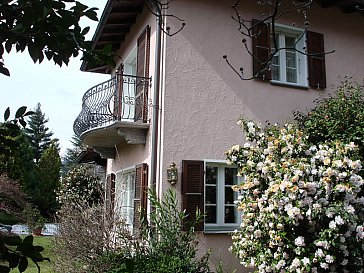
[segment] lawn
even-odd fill
[[[50,258],[51,262],[46,261],[39,263],[41,269],[41,273],[53,273],[52,266],[53,256],[51,250],[53,240],[53,236],[34,236],[34,243],[32,244],[42,246],[44,247],[44,251],[42,253],[43,257]],[[35,264],[30,260],[29,261],[29,265],[26,271],[24,272],[29,273],[38,273],[38,270]],[[11,273],[19,273],[19,269],[14,269],[9,272]]]

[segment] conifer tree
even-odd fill
[[[45,118],[45,114],[42,112],[40,103],[38,103],[34,111],[34,114],[29,118],[28,122],[28,126],[25,130],[29,138],[31,146],[33,150],[35,163],[38,163],[44,151],[51,145],[53,133],[49,129],[46,124],[49,120]]]
[[[79,166],[79,164],[75,162],[76,159],[82,150],[86,149],[86,147],[82,142],[80,138],[76,135],[73,135],[70,141],[72,143],[73,147],[71,148],[67,148],[66,152],[62,159],[62,173],[66,173],[70,170],[74,168]]]
[[[53,141],[50,145],[44,152],[41,157],[38,164],[39,178],[40,178],[35,188],[35,192],[34,201],[41,212],[43,216],[48,217],[54,215],[57,209],[58,205],[56,198],[56,192],[60,186],[60,179],[61,159],[59,154],[59,150],[55,141]]]

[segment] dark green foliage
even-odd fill
[[[363,98],[364,87],[347,78],[346,78],[333,94],[325,98],[320,99],[316,101],[316,106],[307,113],[302,113],[298,112],[294,113],[295,119],[302,130],[309,136],[308,141],[314,144],[321,143],[330,140],[340,140],[346,143],[353,142],[359,146],[360,153],[364,156],[364,96]]]
[[[135,248],[135,253],[125,251],[121,253],[117,253],[113,256],[107,253],[107,258],[115,267],[107,273],[135,272],[136,273],[168,273],[172,272],[181,273],[202,273],[211,272],[208,265],[209,253],[207,253],[202,257],[198,257],[197,250],[198,241],[194,228],[202,219],[201,215],[197,217],[197,221],[191,224],[189,229],[183,231],[183,223],[186,218],[185,212],[180,210],[176,194],[173,190],[168,190],[160,201],[153,191],[149,191],[149,199],[154,210],[150,214],[150,222],[144,226],[141,239],[139,246]],[[146,219],[142,219],[142,222],[147,223]]]
[[[8,0],[2,0],[0,4],[0,73],[9,76],[11,72],[4,66],[3,57],[5,51],[8,53],[15,49],[18,53],[27,50],[34,63],[38,62],[40,63],[46,58],[53,61],[60,66],[69,63],[70,58],[78,56],[80,51],[85,53],[85,59],[95,62],[100,58],[112,63],[112,53],[110,49],[105,52],[96,52],[92,50],[92,43],[85,40],[85,35],[89,32],[89,27],[81,28],[79,23],[81,18],[87,18],[97,21],[96,8],[90,8],[74,0],[31,0],[27,1],[19,0],[12,1]]]
[[[31,146],[33,150],[35,162],[38,163],[42,155],[46,149],[50,146],[52,142],[52,138],[53,134],[46,125],[49,120],[45,118],[45,114],[42,112],[40,103],[38,103],[34,111],[34,114],[30,116],[28,123],[28,128],[25,129],[26,134],[28,135]]]
[[[58,207],[58,203],[56,197],[56,192],[60,186],[60,177],[61,161],[58,148],[54,141],[44,152],[41,157],[38,164],[39,179],[37,185],[35,185],[35,191],[33,196],[33,200],[43,216],[49,217],[54,215]]]
[[[41,253],[43,249],[32,244],[32,236],[28,236],[27,239],[22,240],[19,236],[14,236],[0,231],[0,272],[9,272],[10,268],[14,268],[18,267],[19,272],[23,272],[28,266],[28,259],[32,260],[40,271],[38,263],[47,259],[42,256]],[[27,202],[27,198],[21,190],[20,185],[15,181],[10,179],[5,176],[0,176],[0,226],[7,225],[12,225],[21,222],[27,221],[26,216],[24,213],[23,208],[32,206]]]

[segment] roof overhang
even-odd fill
[[[121,43],[125,40],[126,35],[130,32],[131,27],[136,21],[137,16],[142,12],[144,4],[144,0],[108,0],[105,7],[96,30],[92,39],[92,48],[97,51],[102,51],[105,46],[110,44],[112,46],[112,50],[115,51],[120,48]],[[105,64],[101,64],[97,66],[89,63],[87,61],[83,61],[81,68],[82,71],[102,73],[107,73],[108,66]]]
[[[100,153],[96,152],[95,150],[91,148],[87,148],[86,150],[80,152],[75,161],[76,162],[81,164],[82,163],[96,164],[102,166],[106,166],[107,159],[101,157]]]
[[[136,22],[138,14],[142,12],[145,0],[108,0],[92,40],[94,50],[102,50],[106,45],[111,44],[113,51],[119,49],[121,44],[125,39],[130,30],[132,25]],[[324,8],[336,7],[341,9],[345,13],[349,13],[360,12],[364,15],[364,0],[314,0],[317,2]],[[93,65],[84,60],[81,66],[81,70],[84,71],[102,73],[108,73],[108,68],[107,64]]]

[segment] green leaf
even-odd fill
[[[7,121],[9,119],[10,115],[10,109],[8,106],[4,113],[4,121]]]
[[[27,107],[25,106],[21,106],[23,107],[20,107],[17,111],[15,115],[15,118],[19,118],[23,116],[25,114]]]
[[[25,237],[23,241],[23,245],[31,246],[33,243],[33,236],[31,235],[29,235]]]
[[[34,63],[36,63],[39,59],[39,51],[40,51],[36,44],[35,43],[32,43],[28,44],[28,50],[29,54],[31,57]]]
[[[11,268],[15,268],[17,267],[19,263],[20,257],[18,254],[14,253],[11,253],[7,255],[7,258],[9,263],[9,267]]]
[[[8,69],[1,65],[1,62],[0,65],[0,73],[6,75],[6,76],[10,76],[10,73]]]
[[[12,48],[12,44],[8,39],[5,44],[5,48],[8,54],[9,52],[10,54],[10,52]]]
[[[89,32],[90,28],[91,27],[86,27],[82,30],[81,34],[84,35],[85,35]]]
[[[94,21],[98,21],[97,14],[93,9],[89,9],[85,11],[84,14],[85,16]]]
[[[33,111],[29,111],[27,112],[23,115],[24,117],[29,116],[35,114],[35,112]]]
[[[34,246],[34,250],[38,252],[40,252],[44,251],[44,247],[40,246]]]
[[[8,236],[10,237],[5,237],[5,243],[8,245],[13,246],[17,246],[22,244],[22,239],[18,236]]]
[[[25,129],[27,123],[26,123],[24,119],[20,119],[19,122]]]
[[[21,257],[18,268],[20,272],[24,272],[27,269],[28,265],[28,261],[26,257]]]

